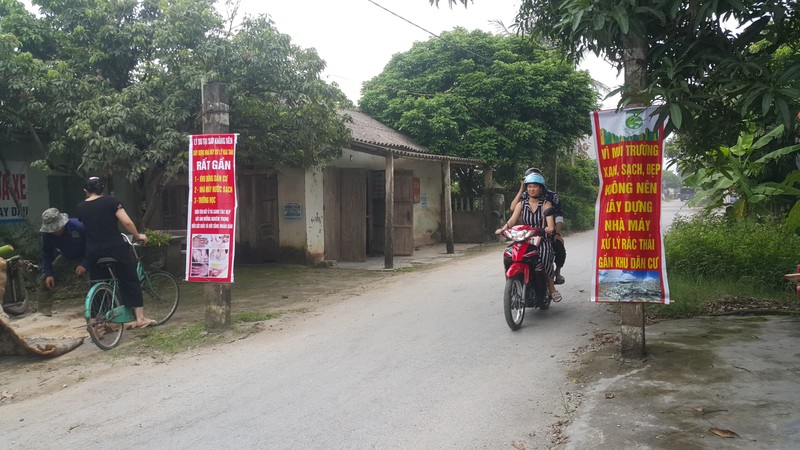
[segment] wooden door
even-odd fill
[[[413,172],[409,171],[396,171],[394,177],[395,184],[394,189],[394,239],[393,243],[394,251],[394,255],[401,256],[409,256],[413,254],[414,247],[413,230]]]
[[[323,179],[324,199],[325,257],[332,260],[362,262],[366,260],[367,244],[367,217],[366,170],[362,168],[329,168],[324,170]]]
[[[401,256],[409,256],[413,254],[414,247],[413,234],[413,171],[396,171],[394,175],[394,224],[393,245],[394,255]],[[372,253],[385,253],[385,212],[386,208],[385,195],[385,172],[375,170],[372,174],[371,206],[372,232],[370,239],[370,249]]]
[[[236,257],[237,262],[254,263],[277,261],[279,257],[278,200],[277,177],[274,175],[258,174],[239,175],[237,192],[239,205],[239,213],[237,218],[239,235],[237,240]]]

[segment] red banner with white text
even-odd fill
[[[186,280],[192,282],[233,282],[234,234],[236,227],[236,212],[237,208],[235,162],[236,134],[207,134],[190,136],[189,157],[189,193],[187,241]]]
[[[593,141],[597,154],[600,185],[596,209],[594,260],[592,302],[604,302],[670,303],[660,220],[662,191],[663,125],[657,125],[657,117],[653,114],[654,108],[628,108],[620,111],[597,111],[592,113]]]

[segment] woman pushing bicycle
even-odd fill
[[[136,263],[129,246],[123,239],[119,231],[119,224],[138,241],[148,242],[147,236],[138,232],[137,228],[126,212],[122,204],[113,196],[102,195],[105,187],[99,177],[90,177],[84,186],[85,200],[78,205],[78,218],[84,224],[86,232],[86,254],[90,263],[89,272],[92,280],[107,278],[105,271],[96,264],[98,259],[108,257],[116,259],[115,272],[118,279],[122,303],[134,311],[135,320],[131,325],[135,328],[143,328],[156,324],[156,321],[144,318],[143,295],[136,269]]]

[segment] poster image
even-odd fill
[[[220,134],[218,135],[190,135],[189,182],[190,192],[187,231],[188,236],[186,270],[186,280],[197,282],[233,282],[234,239],[237,205],[235,175],[235,156],[236,134]]]
[[[669,294],[660,221],[662,184],[663,138],[663,125],[658,125],[652,108],[628,108],[620,111],[597,111],[592,113],[593,141],[597,155],[600,186],[596,207],[592,302],[669,303]]]

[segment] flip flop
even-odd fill
[[[556,291],[551,294],[553,303],[554,302],[560,302],[562,299],[562,295],[557,291]]]
[[[134,325],[133,329],[141,329],[153,326],[154,326],[158,323],[154,320],[149,320],[147,321],[141,325]]]

